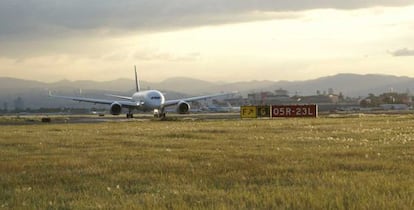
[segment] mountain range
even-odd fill
[[[378,94],[392,90],[400,92],[414,91],[414,78],[408,77],[401,77],[389,75],[367,74],[368,75],[350,74],[336,74],[338,75],[322,77],[317,79],[302,81],[256,81],[234,82],[230,83],[222,82],[210,82],[191,78],[181,77],[171,78],[158,83],[142,81],[140,86],[144,89],[158,89],[166,93],[166,98],[171,99],[181,97],[199,95],[220,92],[237,91],[246,98],[247,93],[265,91],[273,91],[281,88],[289,91],[291,95],[297,94],[302,95],[315,95],[317,91],[322,92],[332,88],[336,94],[340,92],[345,96],[354,97],[363,97],[371,93],[378,95]],[[51,99],[47,97],[48,90],[52,90],[57,94],[77,96],[81,95],[85,97],[106,98],[105,94],[114,94],[131,95],[134,91],[134,81],[130,79],[120,79],[102,82],[81,80],[82,81],[75,81],[63,80],[58,82],[50,83],[12,78],[0,77],[0,106],[6,102],[12,109],[14,100],[19,97],[23,99],[26,107],[32,108],[69,106],[74,107],[84,107],[85,103],[81,103]]]

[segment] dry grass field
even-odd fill
[[[323,117],[315,119],[239,120],[218,120],[135,121],[88,124],[60,124],[4,125],[0,127],[0,209],[219,209],[412,209],[414,205],[414,115],[363,115],[347,117]]]

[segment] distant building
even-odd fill
[[[274,104],[291,104],[295,102],[288,94],[288,91],[283,89],[279,89],[274,92],[266,91],[267,92],[252,93],[248,94],[248,100],[249,104],[259,105]]]
[[[24,110],[24,102],[22,98],[20,97],[18,97],[18,98],[14,100],[14,105],[15,111],[20,111]]]
[[[247,105],[249,104],[247,99],[242,97],[240,94],[239,96],[230,98],[224,100],[225,102],[231,104],[232,106],[236,106]]]
[[[248,100],[249,104],[258,105],[262,105],[269,104],[273,105],[288,104],[338,104],[345,99],[341,93],[340,95],[334,94],[328,94],[325,90],[322,95],[321,92],[317,90],[317,95],[309,96],[298,96],[296,93],[294,97],[290,97],[288,91],[283,89],[278,89],[273,92],[264,92],[254,93],[248,94]],[[331,88],[329,88],[329,93],[333,93],[335,91]]]
[[[303,96],[298,98],[298,101],[300,101],[300,103],[317,104],[324,103],[335,104],[339,103],[339,96],[335,95],[317,95],[313,96]]]
[[[288,91],[280,88],[281,89],[276,90],[275,93],[276,96],[284,96],[289,97]]]
[[[8,104],[9,103],[5,102],[3,104],[3,110],[4,112],[8,112]]]
[[[380,107],[387,110],[391,109],[398,110],[403,110],[406,108],[403,106],[391,106],[394,105],[398,105],[403,104],[407,106],[408,107],[413,105],[413,98],[410,94],[406,93],[384,93],[376,97],[374,94],[368,94],[370,95],[362,100],[361,99],[360,105],[363,107]]]
[[[381,104],[380,107],[384,110],[409,110],[409,106],[406,104]]]

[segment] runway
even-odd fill
[[[69,123],[67,124],[84,123],[96,123],[119,122],[126,122],[149,121],[186,121],[215,120],[219,120],[240,119],[239,113],[208,113],[186,114],[183,115],[179,114],[172,114],[174,113],[166,115],[168,116],[164,119],[155,118],[150,114],[134,114],[134,118],[127,118],[123,115],[116,116],[108,115],[104,116],[92,115],[66,115],[68,114],[61,115],[57,114],[51,115],[12,115],[0,116],[0,125],[17,125],[54,124],[62,124]]]

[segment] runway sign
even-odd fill
[[[272,117],[317,117],[318,115],[318,109],[317,105],[275,105],[273,106],[272,107]]]
[[[242,106],[240,110],[240,114],[241,118],[257,118],[257,110],[256,106]]]
[[[261,118],[266,117],[268,118],[271,117],[271,113],[270,115],[271,111],[270,106],[257,106],[257,117]]]

